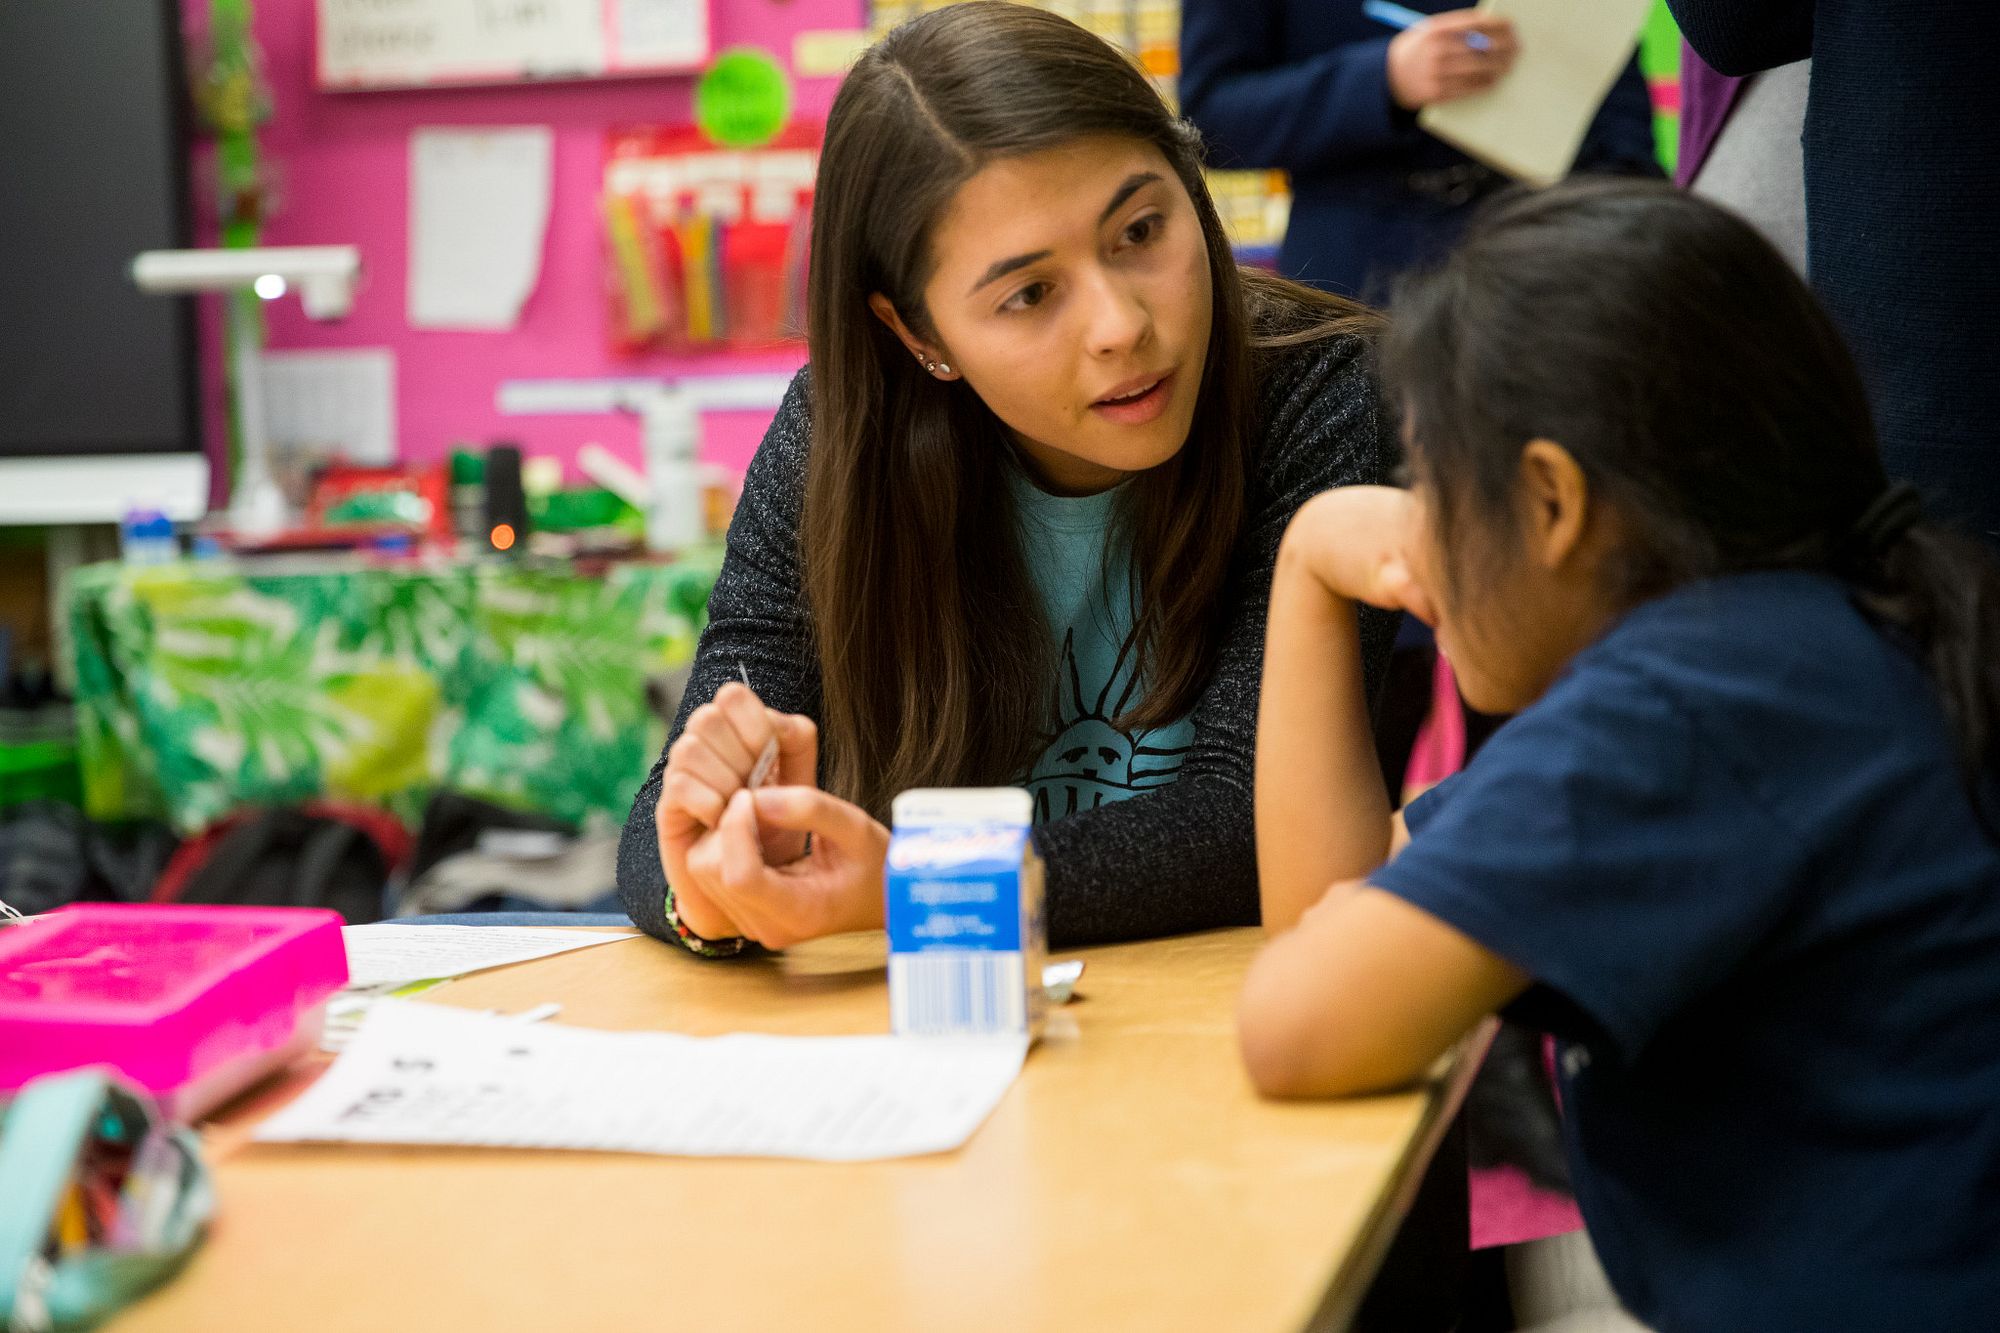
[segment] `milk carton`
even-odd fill
[[[1039,1034],[1043,1008],[1042,970],[1045,954],[1042,863],[1031,842],[1032,797],[1022,788],[921,789],[904,792],[893,801],[893,828],[885,874],[892,1026],[895,1033],[908,1035]]]

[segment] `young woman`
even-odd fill
[[[1257,919],[1251,772],[1265,605],[1278,540],[1298,505],[1328,487],[1380,479],[1394,454],[1363,359],[1378,322],[1364,307],[1237,269],[1202,178],[1198,140],[1115,50],[1066,20],[1012,4],[975,2],[913,19],[868,51],[844,81],[828,120],[813,220],[808,370],[799,377],[750,468],[680,719],[625,828],[620,893],[636,924],[706,954],[880,925],[886,807],[898,791],[915,786],[1026,783],[1036,796],[1052,940],[1072,944],[1247,923]],[[1393,618],[1370,621],[1364,658],[1379,665]],[[776,786],[749,790],[759,758],[776,741]]]
[[[1341,1095],[1411,1080],[1486,1014],[1508,1005],[1557,1033],[1575,1192],[1614,1289],[1632,1314],[1663,1330],[1986,1328],[2000,1309],[2000,879],[1994,775],[2000,752],[2000,577],[1979,547],[1924,520],[1916,494],[1884,476],[1861,383],[1833,325],[1777,252],[1732,214],[1662,187],[1594,184],[1517,197],[1487,214],[1451,261],[1398,295],[1386,373],[1405,410],[1413,489],[1358,488],[1311,502],[1286,534],[1273,592],[1257,765],[1262,916],[1275,936],[1249,974],[1239,1021],[1251,1078],[1276,1096]],[[1392,819],[1361,765],[1368,748],[1353,619],[1359,602],[1405,607],[1433,622],[1474,707],[1519,712],[1458,775]]]

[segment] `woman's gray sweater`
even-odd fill
[[[1397,457],[1393,434],[1366,366],[1366,345],[1357,337],[1339,337],[1259,355],[1260,400],[1248,514],[1226,598],[1229,609],[1214,672],[1192,712],[1195,738],[1174,782],[1155,791],[1040,824],[1033,835],[1047,866],[1047,914],[1050,944],[1066,947],[1257,923],[1259,913],[1253,819],[1253,762],[1267,603],[1279,541],[1292,515],[1309,498],[1335,486],[1385,481]],[[693,712],[744,666],[766,705],[819,718],[820,677],[803,590],[799,534],[811,433],[807,373],[801,371],[749,467],[690,680],[668,744]],[[617,860],[620,895],[635,924],[655,936],[679,942],[665,915],[666,890],[655,819],[665,752],[635,799]],[[1363,612],[1362,656],[1370,694],[1379,683],[1396,627],[1393,614]]]

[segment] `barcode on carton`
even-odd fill
[[[927,1035],[1021,1031],[1026,1023],[1023,961],[1020,954],[941,950],[924,952],[891,954],[889,961],[894,1030],[900,1033]]]

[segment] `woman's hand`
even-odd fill
[[[1441,13],[1409,27],[1390,41],[1387,58],[1387,77],[1391,98],[1405,111],[1415,111],[1427,105],[1455,100],[1488,89],[1511,69],[1520,49],[1510,21],[1469,9]]]
[[[884,916],[883,876],[890,831],[855,805],[808,786],[739,790],[730,800],[717,829],[698,838],[686,859],[686,873],[706,902],[712,903],[733,922],[732,932],[776,950],[819,936],[882,927]],[[810,851],[788,863],[772,864],[765,849],[775,838],[809,838]]]
[[[1422,531],[1418,503],[1410,491],[1382,486],[1348,486],[1325,492],[1302,506],[1286,531],[1280,556],[1279,570],[1304,572],[1334,596],[1393,610],[1405,610],[1432,626],[1438,621],[1433,599],[1418,579],[1416,554]]]
[[[720,826],[730,797],[744,789],[764,748],[775,738],[779,753],[773,781],[787,786],[811,786],[816,782],[817,728],[810,718],[768,709],[748,687],[731,681],[718,691],[713,701],[696,709],[669,752],[656,814],[663,867],[682,923],[703,939],[725,939],[744,933],[708,892],[705,876],[690,871],[689,858],[697,844]],[[774,826],[763,850],[772,862],[792,862],[806,853],[806,835]]]

